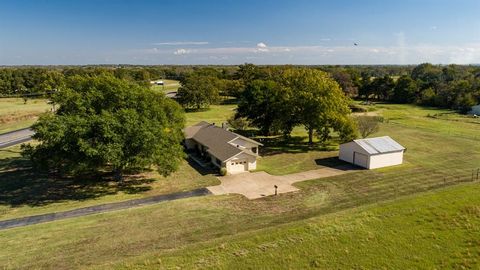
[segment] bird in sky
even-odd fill
[[[358,46],[358,43],[354,43],[354,46]]]

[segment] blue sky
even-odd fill
[[[480,62],[480,0],[331,0],[327,1],[317,0],[202,0],[156,0],[62,0],[0,0],[0,65],[47,64],[111,64],[118,63],[141,64],[239,64],[247,62],[259,64],[414,64],[423,62],[468,64]]]

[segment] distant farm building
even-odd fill
[[[471,115],[475,115],[480,116],[480,103],[479,105],[473,106],[472,107],[470,112],[468,113]]]
[[[339,159],[367,169],[372,169],[396,165],[402,164],[403,160],[403,155],[405,148],[388,136],[383,137],[369,138],[355,140],[351,142],[340,145]]]
[[[185,145],[188,150],[197,152],[204,160],[207,160],[217,167],[226,169],[227,173],[231,174],[244,172],[256,169],[256,161],[259,153],[258,149],[262,144],[253,140],[227,130],[224,128],[202,121],[193,126],[185,128]]]

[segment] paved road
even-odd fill
[[[175,91],[170,91],[172,92],[167,92],[166,95],[166,97],[171,98],[175,98],[173,99],[177,98],[177,92]]]
[[[186,198],[204,196],[211,194],[206,188],[201,188],[195,190],[170,194],[153,196],[144,198],[130,200],[121,202],[98,205],[66,211],[19,218],[0,221],[0,230],[10,228],[19,227],[36,224],[53,221],[82,216],[113,211],[154,204],[166,201],[176,200]]]
[[[29,141],[33,135],[35,133],[29,128],[24,128],[26,129],[22,129],[5,133],[1,134],[0,135],[0,149],[8,147],[25,142]]]

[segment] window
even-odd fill
[[[252,147],[252,149],[251,149],[253,153],[257,153],[257,147]]]
[[[233,161],[231,164],[232,165],[234,165]]]

